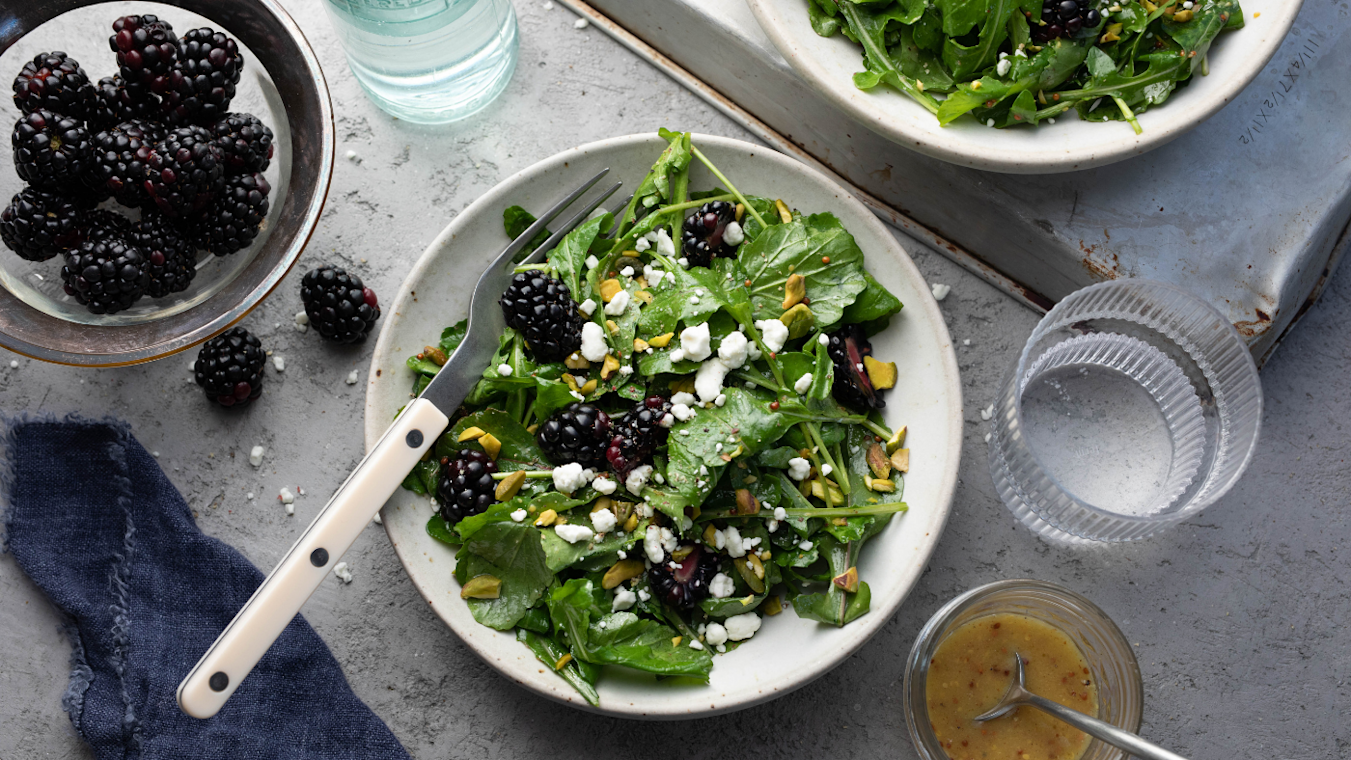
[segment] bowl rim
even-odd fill
[[[1229,73],[1216,91],[1197,103],[1168,104],[1140,115],[1142,121],[1155,121],[1161,112],[1173,118],[1149,124],[1141,135],[1123,134],[1100,142],[1042,151],[1022,145],[1004,150],[974,144],[957,129],[939,126],[935,118],[930,129],[918,129],[894,118],[896,112],[877,96],[894,94],[906,100],[903,108],[920,107],[899,93],[866,93],[827,75],[807,48],[797,42],[799,34],[811,33],[806,14],[806,0],[747,0],[756,20],[776,50],[812,88],[855,121],[887,139],[909,149],[943,161],[975,169],[1009,174],[1044,174],[1079,171],[1111,164],[1158,148],[1194,129],[1234,99],[1259,74],[1283,43],[1298,14],[1304,0],[1281,0],[1274,9],[1262,9],[1263,21],[1268,24],[1266,33],[1243,60],[1230,62]],[[858,68],[862,68],[860,49]]]
[[[950,513],[960,468],[962,443],[961,386],[954,349],[939,307],[926,287],[918,287],[923,298],[906,303],[905,310],[923,311],[927,321],[947,339],[940,341],[940,365],[933,370],[937,382],[943,383],[955,410],[946,421],[947,448],[940,455],[952,465],[937,478],[937,498],[924,510],[930,514],[923,545],[906,567],[914,567],[903,590],[881,604],[875,596],[871,612],[841,630],[849,632],[846,645],[826,656],[813,658],[787,676],[782,684],[766,685],[741,697],[701,698],[699,708],[682,709],[632,705],[615,699],[594,707],[581,701],[561,679],[547,688],[514,676],[475,633],[488,630],[471,619],[464,630],[440,608],[430,589],[409,574],[409,579],[436,614],[472,651],[504,677],[541,696],[588,712],[638,719],[686,719],[732,712],[766,702],[797,689],[834,669],[882,629],[913,591],[940,539]],[[446,243],[486,209],[495,216],[511,190],[539,174],[553,170],[590,153],[625,149],[631,145],[659,140],[655,134],[643,133],[608,138],[572,148],[544,159],[504,179],[456,215],[446,228],[429,244],[400,287],[391,309],[398,311],[401,304],[411,301],[420,281]],[[830,189],[845,206],[853,207],[856,218],[876,234],[895,241],[893,233],[849,192],[816,170],[770,148],[725,137],[694,133],[693,140],[704,148],[750,151],[756,159],[773,161],[804,178]],[[365,438],[368,451],[388,427],[388,415],[376,407],[376,383],[391,380],[381,376],[383,366],[380,359],[391,347],[394,319],[382,325],[368,373],[365,415]],[[384,529],[406,569],[412,565],[417,549],[409,542],[402,542],[395,536],[391,520],[384,520]],[[896,264],[921,286],[927,282],[898,240]]]
[[[182,333],[164,337],[168,320],[184,320],[232,296],[223,290],[191,308],[167,318],[130,325],[78,325],[40,311],[5,289],[0,287],[0,310],[34,324],[29,337],[19,337],[0,329],[0,346],[23,356],[56,364],[87,367],[119,367],[149,362],[183,352],[235,326],[274,291],[299,260],[314,233],[331,188],[336,148],[336,129],[330,92],[317,56],[298,24],[277,0],[248,0],[247,5],[271,16],[293,42],[299,52],[304,75],[313,86],[319,126],[315,184],[309,203],[287,215],[300,221],[297,234],[285,243],[281,256],[252,289],[207,322]],[[85,346],[117,346],[103,352],[35,342],[30,336],[47,334],[42,324],[58,329],[76,329],[85,336],[80,342]],[[210,0],[154,0],[157,4],[171,5],[213,20],[220,8]],[[109,0],[70,0],[52,4],[55,14],[41,22],[84,7],[103,4]],[[18,34],[0,36],[0,55],[6,51],[31,29]],[[252,262],[235,279],[246,277]],[[246,43],[238,29],[230,29]],[[265,47],[259,44],[248,46],[256,50]]]
[[[1113,639],[1125,656],[1120,658],[1129,682],[1124,688],[1134,691],[1135,703],[1126,705],[1119,727],[1138,734],[1143,720],[1144,692],[1143,677],[1134,649],[1113,618],[1094,602],[1083,595],[1057,584],[1030,578],[1011,578],[979,585],[964,592],[945,604],[928,619],[917,635],[905,663],[902,689],[906,724],[916,753],[925,760],[949,760],[946,756],[935,759],[921,741],[921,734],[933,735],[926,720],[922,726],[918,718],[921,707],[927,718],[927,704],[915,701],[913,691],[928,682],[926,674],[924,684],[915,684],[916,673],[927,672],[920,661],[929,649],[935,649],[943,641],[940,636],[956,617],[973,605],[1000,593],[1027,590],[1056,597],[1099,618],[1105,633]],[[1128,755],[1122,750],[1103,745],[1106,749],[1106,760],[1120,760]]]

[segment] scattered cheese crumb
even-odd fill
[[[556,526],[555,531],[556,535],[570,544],[575,544],[582,541],[591,539],[595,534],[591,529],[583,525],[569,524]]]
[[[663,227],[657,231],[656,247],[658,254],[667,258],[674,257],[676,252],[675,246],[667,230]],[[688,266],[686,258],[681,258],[680,262],[682,266]]]
[[[1007,75],[1011,68],[1012,63],[1005,57],[1001,53],[1001,57],[996,66],[996,71],[997,75],[1002,77]]]
[[[751,612],[727,618],[724,624],[727,634],[727,638],[733,641],[740,641],[751,638],[761,627],[762,623],[760,617],[755,612]]]
[[[981,419],[985,421],[989,420],[993,417],[994,411],[994,405],[993,403],[985,409],[981,410],[980,415]]]
[[[359,377],[358,370],[353,370],[346,376],[346,384],[351,385],[357,384]]]
[[[734,331],[723,338],[718,350],[718,357],[726,365],[729,370],[734,370],[743,366],[749,357],[749,342],[743,333],[739,331]]]
[[[303,311],[296,313],[294,320],[295,328],[299,333],[304,333],[308,330],[309,320],[308,315]]]
[[[711,341],[709,325],[705,322],[699,325],[685,328],[680,335],[681,348],[686,358],[695,361],[702,361],[711,355]]]
[[[702,651],[704,648],[702,644],[696,639],[689,641],[689,647],[697,651]]]
[[[809,372],[801,376],[794,384],[794,390],[799,394],[805,394],[810,389],[813,379],[813,374]]]
[[[631,590],[621,587],[616,590],[614,598],[612,601],[612,611],[616,612],[629,609],[634,606],[638,598],[637,594]]]
[[[762,341],[769,350],[776,353],[781,350],[788,340],[789,334],[788,327],[777,319],[767,319],[754,322],[756,328],[760,331]]]
[[[833,471],[833,467],[829,464],[822,464],[821,469],[822,475],[828,477]]]
[[[724,644],[728,639],[728,633],[726,628],[721,624],[714,622],[708,624],[705,634],[705,640],[709,645],[720,646]]]
[[[333,574],[344,584],[350,584],[354,578],[347,562],[338,562],[333,569]]]
[[[787,518],[787,514],[785,508],[780,506],[775,508],[773,514],[775,520],[781,521],[785,521]]]
[[[789,460],[788,465],[788,472],[791,478],[800,481],[804,480],[808,475],[811,468],[811,464],[807,459],[800,457],[796,457]]]
[[[625,486],[629,492],[635,495],[640,495],[647,481],[652,475],[654,468],[650,465],[642,465],[631,470],[625,480]]]
[[[733,221],[728,224],[724,230],[723,241],[727,244],[733,246],[739,246],[744,240],[744,231],[741,225],[737,222]]]
[[[587,28],[590,23],[588,19],[584,18],[578,18],[574,23],[574,28],[581,30]]]
[[[259,444],[251,448],[249,456],[249,462],[254,468],[261,466],[265,452],[265,448]]]
[[[597,304],[593,299],[587,298],[579,305],[579,309],[585,316],[590,317],[594,312]]]
[[[602,495],[608,495],[614,493],[618,486],[616,481],[606,477],[597,477],[591,482],[592,488]]]
[[[273,357],[273,363],[274,367],[277,372],[283,372],[285,368],[285,364],[284,357],[278,355]]]
[[[513,373],[513,367],[505,362],[497,366],[497,373],[503,377],[510,377]]]
[[[937,283],[931,284],[931,291],[934,298],[938,301],[942,301],[948,296],[951,291],[951,287],[945,284]]]
[[[11,360],[10,365],[9,365],[11,369],[17,369],[19,366],[19,362],[16,360]],[[194,368],[195,371],[195,365]]]
[[[599,534],[607,533],[613,530],[617,523],[616,515],[608,508],[598,510],[589,514],[595,531]]]
[[[604,308],[604,314],[611,316],[619,316],[623,314],[627,308],[631,298],[629,293],[624,290],[619,290]]]
[[[515,522],[523,522],[527,515],[527,512],[523,507],[510,513],[510,518]]]
[[[709,583],[710,594],[715,598],[726,598],[732,595],[735,590],[735,585],[732,578],[722,573],[717,573]]]
[[[552,473],[552,480],[556,490],[569,494],[584,486],[595,477],[595,473],[584,468],[580,463],[572,462],[553,468]]]
[[[640,237],[635,242],[635,250],[640,253],[645,252],[651,248],[651,242],[645,237]]]
[[[634,276],[635,272],[634,268],[631,266],[626,266],[620,270],[620,274],[625,277],[631,278]]]
[[[582,328],[581,352],[584,358],[590,361],[600,362],[604,359],[608,351],[603,330],[600,325],[593,322],[586,322]]]
[[[295,500],[295,496],[288,488],[282,487],[279,492],[279,499],[284,504],[293,504]]]
[[[588,269],[595,269],[599,265],[599,261],[596,256],[592,255],[588,255],[585,260],[585,264]]]

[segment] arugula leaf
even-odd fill
[[[402,487],[419,495],[435,495],[440,463],[433,459],[418,462],[402,482]]]
[[[509,522],[496,522],[484,526],[465,542],[457,557],[455,577],[462,585],[470,579],[482,574],[492,575],[501,580],[500,596],[495,599],[468,599],[467,603],[475,619],[480,623],[498,630],[509,630],[538,601],[553,577],[546,564],[539,531],[531,526]]]
[[[550,508],[561,513],[580,505],[589,503],[595,499],[595,495],[589,488],[579,491],[574,497],[555,491],[549,491],[539,495],[527,494],[519,494],[506,502],[498,502],[491,505],[484,512],[464,518],[453,527],[459,537],[454,543],[470,539],[482,528],[491,523],[509,521],[511,513],[519,509],[528,509],[533,506],[535,510],[522,524],[533,524],[534,516]]]
[[[831,583],[826,591],[800,595],[792,600],[795,613],[800,617],[828,624],[842,626],[866,613],[870,606],[870,590],[865,582],[860,582],[858,592],[850,594]],[[831,578],[842,574],[855,565],[861,541],[842,543],[830,535],[821,539],[816,548],[827,557]]]
[[[903,307],[902,302],[877,281],[865,270],[863,274],[866,287],[851,304],[845,307],[841,319],[842,324],[862,323],[869,334],[875,334],[886,327],[884,320],[901,311]],[[877,329],[869,329],[877,325]]]
[[[782,314],[783,290],[790,274],[798,274],[804,277],[811,310],[816,319],[818,329],[826,330],[840,320],[844,310],[867,286],[861,263],[863,254],[853,238],[831,213],[815,215],[770,228],[750,244],[742,244],[737,258],[751,282],[750,299],[754,309],[753,319],[777,318]]]
[[[937,112],[938,104],[931,95],[926,94],[916,82],[899,70],[887,51],[886,38],[887,27],[890,22],[899,20],[897,16],[888,15],[885,8],[879,9],[846,0],[838,0],[838,5],[848,24],[847,34],[864,46],[864,62],[867,72],[855,75],[856,84],[861,76],[869,80],[873,74],[891,86],[909,96],[930,112]]]
[[[428,521],[425,527],[428,535],[439,541],[450,545],[459,546],[462,542],[459,536],[457,536],[453,530],[438,512],[434,512]]]
[[[550,265],[556,268],[560,277],[568,287],[574,299],[579,303],[594,295],[589,286],[585,291],[582,286],[586,281],[587,268],[585,262],[592,244],[600,233],[601,228],[606,222],[605,217],[597,217],[581,224],[561,240],[557,246],[547,254]]]
[[[529,226],[538,219],[520,206],[511,206],[504,210],[503,216],[504,228],[508,237],[514,240],[524,233]],[[547,228],[542,230],[533,238],[529,241],[515,259],[518,262],[529,256],[532,252],[548,238],[550,232]]]
[[[648,522],[643,519],[632,533],[622,535],[620,530],[611,531],[600,541],[593,540],[570,543],[559,537],[553,530],[541,530],[541,541],[545,554],[548,567],[555,574],[566,568],[591,558],[613,556],[620,550],[629,550],[642,538]],[[580,525],[594,529],[590,516],[574,515],[569,518],[569,524]]]
[[[551,469],[552,465],[539,447],[534,435],[528,432],[520,422],[506,413],[496,409],[486,409],[462,417],[437,442],[434,448],[434,457],[439,458],[445,456],[454,457],[460,449],[467,448],[481,451],[483,447],[474,441],[458,442],[459,435],[471,427],[478,427],[496,437],[503,444],[496,461],[500,472]]]
[[[692,649],[687,638],[679,644],[673,643],[678,633],[672,628],[652,620],[641,618],[631,612],[623,611],[607,614],[591,625],[588,631],[588,654],[591,662],[620,665],[665,676],[688,676],[705,683],[712,668],[712,656],[709,651]]]
[[[841,24],[837,17],[838,9],[831,0],[809,0],[808,9],[809,18],[814,31],[822,37],[831,37],[839,31]]]
[[[1015,55],[1008,81],[988,76],[958,86],[958,90],[943,101],[936,114],[941,124],[947,124],[960,116],[989,103],[993,104],[1024,91],[1050,91],[1068,79],[1084,61],[1088,48],[1081,44],[1061,38],[1047,44],[1030,60]]]
[[[731,453],[740,450],[742,455],[753,454],[765,446],[778,440],[793,422],[784,415],[769,409],[769,399],[764,393],[734,387],[725,389],[726,401],[724,406],[701,410],[694,419],[675,425],[669,439],[666,481],[681,494],[697,505],[713,487],[722,470],[731,460]],[[700,466],[707,467],[708,476],[700,475]],[[688,429],[689,435],[681,434]]]
[[[706,598],[700,602],[700,607],[703,612],[710,617],[722,619],[752,611],[758,608],[768,596],[767,594],[756,595],[751,594],[746,596],[735,596],[722,599],[710,597]]]
[[[592,683],[583,675],[578,662],[574,660],[569,662],[560,669],[556,665],[568,652],[567,648],[553,637],[518,628],[517,639],[531,650],[540,662],[546,665],[572,686],[592,706],[599,706],[599,696]]]
[[[951,37],[955,37],[965,35],[988,17],[991,0],[935,0],[934,5],[941,14],[943,33]]]
[[[537,392],[535,398],[534,414],[537,421],[542,423],[556,412],[577,400],[570,388],[564,383],[560,381],[541,379],[537,378]]]

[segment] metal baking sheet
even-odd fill
[[[1228,106],[1189,134],[1151,153],[1098,169],[1055,175],[1004,175],[955,166],[909,151],[871,132],[831,106],[800,80],[767,40],[742,0],[564,0],[639,52],[772,144],[825,167],[860,190],[881,216],[972,269],[1030,305],[1044,307],[1082,286],[1123,275],[1178,282],[1208,299],[1233,321],[1260,361],[1266,358],[1309,303],[1316,299],[1346,245],[1351,206],[1351,99],[1337,95],[1351,63],[1351,20],[1337,4],[1306,2],[1285,43],[1258,78]]]

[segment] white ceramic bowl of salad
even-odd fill
[[[863,549],[856,568],[871,588],[871,611],[839,628],[797,617],[791,607],[769,618],[753,637],[714,659],[707,685],[687,678],[660,681],[644,673],[607,666],[598,684],[598,703],[593,705],[542,663],[514,634],[482,626],[471,613],[453,576],[455,548],[428,535],[428,520],[436,513],[428,498],[402,489],[383,508],[383,524],[412,581],[434,610],[477,654],[507,677],[541,695],[584,709],[637,718],[675,719],[726,712],[764,702],[806,684],[842,662],[890,620],[920,576],[943,529],[957,479],[962,431],[961,392],[955,356],[942,316],[921,274],[890,232],[854,198],[822,175],[772,150],[726,138],[696,135],[692,141],[744,194],[778,198],[804,213],[832,212],[864,251],[869,272],[905,304],[886,329],[873,337],[874,356],[897,363],[899,375],[882,414],[889,428],[906,426],[910,465],[903,492],[910,511],[896,516]],[[369,375],[365,423],[367,447],[374,444],[399,408],[408,402],[415,373],[405,364],[409,356],[436,342],[443,328],[464,318],[472,282],[508,241],[503,232],[503,210],[515,204],[534,211],[545,207],[605,166],[631,189],[644,177],[667,143],[657,135],[633,135],[596,142],[555,155],[510,177],[461,212],[424,253],[404,283],[383,325]],[[691,170],[690,190],[710,189],[718,182],[701,167]]]
[[[1053,122],[993,129],[967,112],[944,126],[918,99],[884,83],[865,91],[855,85],[855,74],[864,71],[863,48],[839,32],[827,38],[816,33],[809,17],[809,2],[833,4],[832,0],[747,0],[764,32],[797,73],[824,97],[865,126],[896,143],[941,160],[978,169],[1008,173],[1034,174],[1073,171],[1105,165],[1147,152],[1188,132],[1233,100],[1266,65],[1287,34],[1301,6],[1301,0],[1241,0],[1243,28],[1221,31],[1194,61],[1195,70],[1186,86],[1172,91],[1162,103],[1141,109],[1137,101],[1139,133],[1124,121],[1088,122],[1066,111]],[[1140,0],[1083,0],[1080,8],[1100,8],[1106,16],[1097,35],[1088,40],[1104,50],[1115,50],[1111,42],[1100,43],[1109,23],[1132,24],[1128,16],[1149,14],[1147,7],[1158,7],[1157,13],[1185,8],[1195,17],[1170,30],[1204,23],[1207,14],[1228,16],[1232,0]],[[998,45],[972,73],[952,79],[969,83],[985,75],[980,98],[999,80],[1016,78],[1019,66],[1034,58],[1011,57],[1004,69],[995,50],[1010,53],[1015,49],[1011,39],[1000,33]],[[1152,26],[1142,28],[1139,50],[1155,52],[1164,20],[1156,19]],[[1084,100],[1098,114],[1116,109],[1109,94]],[[1057,103],[1029,98],[1031,108],[1044,114]],[[936,91],[933,80],[918,98]],[[1111,69],[1110,57],[1093,61]],[[902,3],[906,7],[928,7],[925,3]],[[990,7],[1013,7],[999,0]],[[993,126],[1004,127],[1004,113]],[[884,5],[853,6],[882,10]],[[1102,88],[1077,87],[1079,93]],[[1209,72],[1202,76],[1202,60]],[[1024,29],[1037,27],[1035,19]],[[1117,36],[1129,38],[1128,30]],[[899,21],[888,28],[898,30]]]

